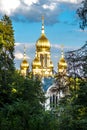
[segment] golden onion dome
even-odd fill
[[[35,57],[35,58],[32,64],[33,66],[37,66],[40,67],[41,66],[41,62],[39,61],[38,57]]]
[[[25,69],[24,68],[26,69],[29,68],[29,64],[26,58],[25,47],[24,48],[24,56],[20,66],[21,69]]]
[[[48,39],[46,37],[44,31],[44,17],[42,17],[42,32],[40,38],[37,40],[36,45],[37,50],[42,50],[40,51],[47,50],[49,51],[50,49],[50,43]]]
[[[44,34],[42,34],[40,38],[37,40],[36,45],[37,50],[50,50],[50,43]]]
[[[26,68],[26,69],[29,68],[29,64],[26,59],[24,59],[21,64],[20,66],[22,70],[23,69]]]
[[[67,64],[64,58],[61,58],[58,64],[59,67],[63,66],[61,67],[67,68]]]
[[[61,57],[58,63],[58,69],[66,69],[67,68],[67,64],[65,60],[63,51],[62,49],[61,56]]]

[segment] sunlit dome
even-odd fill
[[[20,66],[22,68],[20,69],[29,68],[29,64],[26,59],[24,59],[21,64]]]
[[[40,67],[41,66],[41,62],[39,61],[38,57],[35,57],[35,58],[32,64],[34,68],[35,67],[37,66]]]
[[[62,72],[67,69],[67,64],[65,58],[64,58],[64,53],[63,50],[61,51],[61,57],[58,63],[58,70],[59,72]],[[62,48],[63,49],[63,48]]]
[[[20,66],[21,69],[25,69],[29,68],[29,64],[26,58],[25,47],[24,48],[24,56]]]
[[[44,16],[42,16],[42,30],[41,28],[42,32],[41,30],[41,35],[36,42],[36,53],[34,61],[33,59],[32,67],[32,71],[34,75],[40,75],[42,77],[48,77],[53,76],[53,63],[51,61],[50,49],[51,47],[50,43],[46,36],[44,32]]]
[[[36,45],[36,49],[39,50],[43,50],[41,51],[46,50],[50,50],[50,43],[46,37],[45,34],[42,34],[40,38],[37,40]]]
[[[62,67],[67,68],[67,64],[64,58],[65,57],[62,57],[59,62],[58,65],[59,67],[64,66]]]
[[[50,51],[50,43],[46,36],[44,32],[44,17],[42,17],[42,30],[40,38],[38,39],[36,43],[36,47],[37,51],[46,51],[44,50],[49,51]]]

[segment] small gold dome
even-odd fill
[[[65,73],[67,68],[67,64],[64,58],[65,57],[61,57],[61,58],[58,64],[58,72],[63,73]]]
[[[38,57],[35,57],[35,58],[32,64],[33,68],[35,66],[36,68],[36,66],[40,67],[41,65],[40,61],[39,61]]]
[[[40,38],[38,39],[36,43],[36,47],[37,51],[50,51],[50,43],[48,39],[46,37],[44,31],[44,17],[42,17],[42,30]]]
[[[50,50],[50,43],[46,37],[45,34],[42,34],[40,38],[37,40],[36,45],[37,50],[42,50],[40,51],[45,50]]]
[[[25,49],[26,49],[24,45],[24,54],[23,59],[20,65],[20,68],[23,69],[28,69],[29,68],[29,64],[26,58],[26,56]]]
[[[26,59],[24,59],[21,64],[20,67],[21,69],[28,68],[29,68],[29,64]]]
[[[67,68],[67,64],[65,59],[64,56],[63,48],[62,47],[61,53],[61,57],[58,63],[58,70],[60,73],[64,72],[65,73]]]
[[[59,62],[58,64],[58,68],[64,67],[62,68],[67,68],[67,64],[64,58],[65,57],[62,57]]]

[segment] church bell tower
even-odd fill
[[[45,34],[44,27],[44,17],[42,17],[42,25],[41,34],[40,38],[36,41],[36,54],[32,64],[32,71],[34,75],[40,75],[42,77],[46,77],[53,76],[53,64],[51,60],[51,56],[50,51],[51,46],[50,43]]]

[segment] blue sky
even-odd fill
[[[57,69],[57,64],[60,57],[60,48],[61,44],[63,44],[65,49],[65,51],[79,48],[84,45],[86,40],[87,40],[87,32],[86,28],[83,32],[79,27],[79,19],[76,13],[77,8],[81,6],[81,1],[83,0],[0,0],[0,16],[2,16],[5,14],[7,14],[12,20],[15,37],[15,62],[16,68],[19,68],[20,66],[21,61],[23,57],[23,53],[24,45],[25,45],[27,49],[26,50],[27,59],[28,59],[30,66],[35,55],[35,44],[37,40],[40,36],[41,32],[41,19],[42,15],[44,15],[45,21],[45,33],[51,44],[51,54],[52,60],[54,64],[55,69]]]

